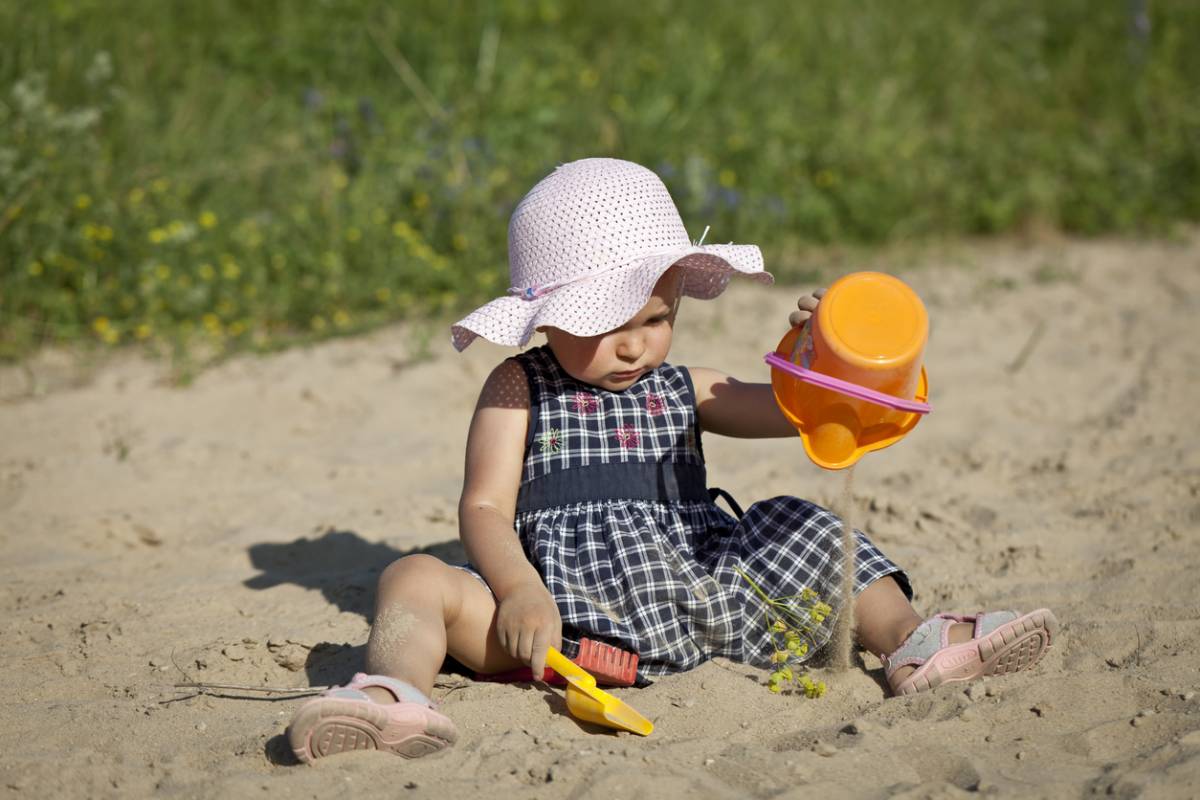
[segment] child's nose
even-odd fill
[[[617,343],[616,352],[619,358],[630,361],[636,361],[643,354],[645,347],[641,336],[628,332],[621,336]]]

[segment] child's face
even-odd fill
[[[664,363],[671,344],[680,277],[677,269],[670,269],[658,281],[648,301],[637,314],[624,325],[606,333],[588,337],[576,336],[551,326],[545,330],[548,343],[558,362],[569,375],[584,383],[614,391],[626,389],[645,373]]]

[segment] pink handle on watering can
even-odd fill
[[[897,410],[925,415],[932,411],[931,404],[914,400],[906,400],[802,367],[784,358],[774,351],[764,356],[764,361],[772,367],[786,372],[805,382],[861,400]]]

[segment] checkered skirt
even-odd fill
[[[835,609],[832,615],[815,629],[810,655],[826,643],[841,605],[841,535],[839,518],[809,501],[785,496],[754,503],[739,520],[717,507],[708,494],[693,388],[688,370],[664,364],[622,392],[611,392],[578,382],[563,371],[545,345],[517,356],[530,386],[531,416],[515,526],[527,556],[540,572],[562,615],[565,652],[573,654],[582,635],[638,652],[640,679],[688,669],[716,655],[765,667],[776,649],[763,617],[765,606],[739,571],[773,597],[795,596],[807,587]],[[907,577],[858,531],[856,591],[891,573],[909,593]]]

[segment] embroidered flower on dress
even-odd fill
[[[558,453],[562,447],[561,436],[561,431],[557,428],[549,428],[540,434],[537,440],[541,448],[541,453]]]
[[[646,395],[645,405],[646,409],[650,416],[657,416],[662,415],[665,411],[665,403],[663,397],[656,393],[651,392]]]
[[[593,395],[587,392],[582,391],[578,391],[574,393],[571,403],[575,411],[581,414],[589,414],[597,411],[599,406],[598,399]]]
[[[624,449],[632,448],[638,446],[640,442],[640,437],[635,427],[630,424],[624,424],[617,427],[614,432],[614,436],[619,444]]]

